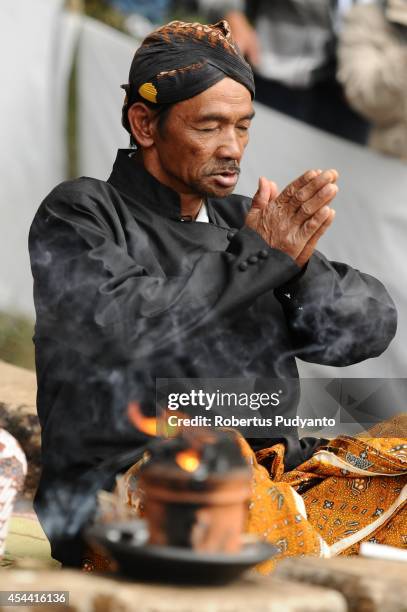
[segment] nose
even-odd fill
[[[230,129],[224,130],[222,136],[222,140],[218,148],[218,156],[223,159],[231,159],[235,160],[240,161],[244,148],[245,144],[242,138],[237,133],[235,129],[232,126]]]

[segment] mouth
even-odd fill
[[[233,187],[237,183],[239,175],[239,171],[224,171],[226,172],[216,173],[212,175],[215,181],[219,186],[227,188]]]

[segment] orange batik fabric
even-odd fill
[[[407,442],[405,438],[354,438],[346,436],[340,436],[331,442],[330,445],[317,451],[312,458],[293,471],[283,475],[282,480],[300,491],[304,482],[310,482],[315,476],[324,478],[302,494],[309,521],[328,544],[331,555],[358,553],[361,542],[367,541],[407,548],[407,517],[406,513],[407,493]]]
[[[305,506],[301,497],[290,484],[276,480],[283,476],[284,445],[279,444],[258,453],[259,462],[244,438],[239,438],[243,453],[252,465],[253,473],[252,492],[246,529],[248,533],[256,534],[262,539],[274,544],[278,549],[278,554],[272,559],[258,566],[258,570],[264,574],[269,573],[280,559],[289,556],[303,556],[307,555],[322,556],[327,556],[327,547],[322,537],[307,519]],[[260,460],[269,465],[274,479],[266,467],[260,464]]]
[[[258,452],[256,456],[242,437],[241,442],[243,451],[253,465],[253,492],[250,504],[247,529],[277,546],[280,552],[273,560],[258,567],[259,571],[267,574],[282,557],[304,555],[331,556],[357,554],[361,543],[367,541],[407,548],[407,459],[406,418],[398,417],[396,428],[394,420],[358,437],[340,436],[331,441],[328,446],[319,448],[310,459],[291,472],[284,472],[284,446],[280,444]],[[385,437],[373,437],[378,432]],[[396,432],[404,437],[394,437]]]

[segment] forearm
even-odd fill
[[[329,262],[321,253],[315,253],[309,262],[306,272],[294,282],[288,284],[276,291],[276,295],[283,307],[292,336],[297,356],[306,361],[335,366],[344,366],[360,362],[365,359],[378,356],[386,349],[396,332],[397,320],[397,313],[393,302],[383,285],[379,281],[348,266],[334,262]]]

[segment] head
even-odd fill
[[[136,103],[129,109],[128,118],[134,137],[141,148],[146,168],[162,182],[180,193],[191,193],[223,197],[232,192],[237,182],[240,170],[240,162],[249,137],[250,122],[253,116],[253,108],[250,93],[244,86],[230,78],[225,77],[215,85],[190,99],[174,104],[162,114],[158,114],[142,103]]]
[[[127,97],[123,113],[123,122],[140,150],[147,170],[162,182],[182,194],[209,195],[223,197],[232,192],[236,184],[240,170],[239,166],[249,136],[248,132],[253,113],[252,101],[254,94],[253,77],[250,68],[241,56],[231,38],[228,24],[224,22],[211,26],[174,22],[150,35],[137,52],[130,71],[129,83],[126,87]],[[152,52],[154,60],[151,66],[145,65]],[[161,57],[165,66],[159,66]]]

